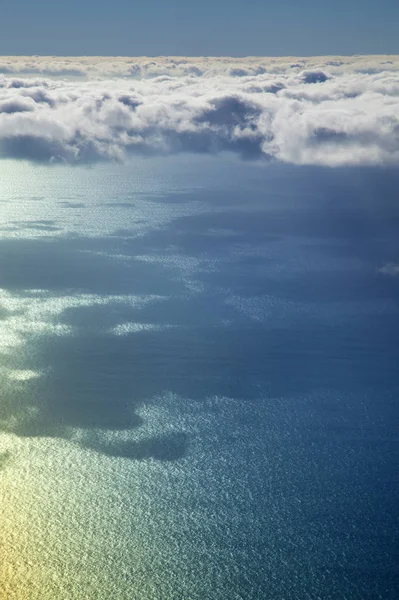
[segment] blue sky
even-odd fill
[[[234,56],[257,55],[297,55],[399,53],[399,0],[338,0],[334,2],[322,0],[280,0],[273,2],[266,0],[203,0],[195,2],[180,0],[147,0],[139,2],[132,0],[52,0],[0,0],[1,11],[0,26],[0,55],[22,54],[61,55],[229,55]]]

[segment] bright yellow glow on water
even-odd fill
[[[139,552],[131,533],[130,521],[139,517],[127,510],[124,518],[121,499],[115,489],[108,492],[103,487],[104,478],[117,482],[120,491],[124,481],[115,461],[86,453],[76,446],[48,440],[22,441],[10,436],[2,435],[0,449],[10,454],[0,473],[1,539],[0,589],[2,598],[32,600],[99,598],[127,598],[126,591],[120,588],[120,573],[115,581],[115,571],[119,572],[120,562],[127,559],[123,555],[128,543],[132,572],[140,568],[143,552]],[[137,491],[133,488],[128,491],[132,502]]]
[[[141,480],[154,476],[155,464],[135,463],[109,458],[84,450],[70,443],[44,439],[26,440],[3,434],[0,438],[0,454],[7,451],[10,455],[0,470],[1,535],[0,540],[0,597],[15,600],[80,600],[92,598],[96,600],[173,597],[173,591],[162,580],[162,545],[168,542],[157,530],[152,500],[141,488]],[[159,595],[162,586],[166,595]]]

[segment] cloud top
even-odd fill
[[[0,157],[40,161],[62,161],[75,164],[104,160],[123,160],[131,154],[166,154],[184,152],[218,153],[233,152],[244,158],[276,160],[298,164],[313,164],[333,166],[352,165],[382,165],[399,163],[399,57],[332,57],[301,59],[160,58],[156,59],[100,58],[23,58],[0,58]]]

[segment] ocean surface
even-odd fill
[[[399,173],[397,169],[296,167],[273,164],[252,164],[227,157],[182,157],[134,159],[127,165],[101,164],[88,168],[1,161],[0,187],[0,598],[11,600],[394,600],[399,599],[399,303]]]

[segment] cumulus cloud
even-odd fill
[[[343,165],[383,165],[399,163],[399,57],[372,57],[292,59],[166,58],[151,59],[105,58],[33,58],[0,58],[0,131],[0,156],[41,161],[63,161],[74,164],[103,160],[123,160],[131,154],[166,154],[182,152],[233,152],[245,158],[276,160],[298,164]]]

